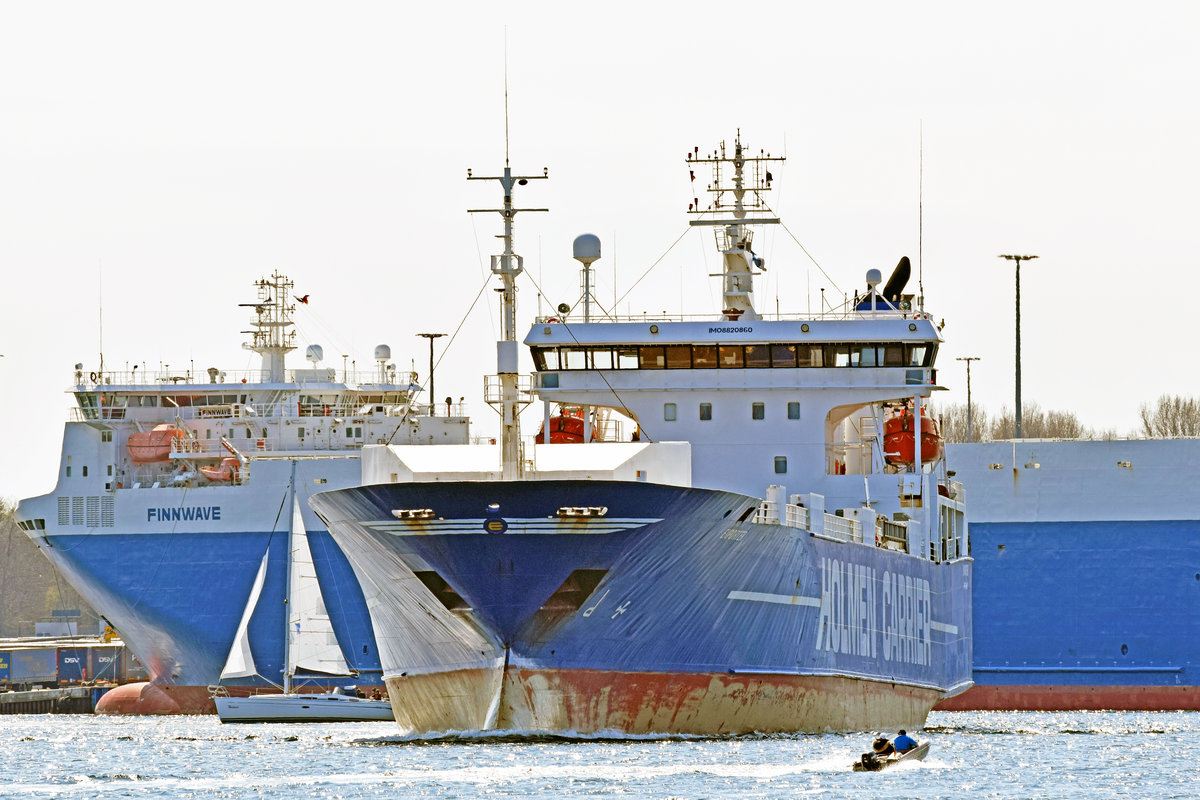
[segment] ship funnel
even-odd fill
[[[323,347],[317,344],[313,344],[308,346],[306,350],[306,359],[312,362],[314,365],[323,360]]]
[[[576,237],[573,243],[573,257],[588,267],[596,260],[601,259],[601,244],[598,237],[590,233],[586,233]]]
[[[381,344],[376,347],[374,351],[374,356],[376,360],[383,362],[391,359],[391,350],[389,345],[385,344]]]
[[[911,265],[908,256],[903,256],[890,276],[881,293],[885,299],[894,304],[900,302],[901,294],[911,275]]]

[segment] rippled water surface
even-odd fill
[[[871,735],[770,736],[711,739],[679,738],[663,739],[455,736],[415,739],[400,737],[391,723],[222,726],[215,717],[118,718],[44,715],[0,716],[0,797],[195,798],[487,798],[517,796],[524,798],[623,797],[648,798],[852,798],[856,800],[966,798],[1194,798],[1200,795],[1200,713],[934,713],[919,738],[934,741],[928,761],[879,773],[853,773],[849,766],[869,741]]]

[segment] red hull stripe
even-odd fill
[[[1200,686],[1070,686],[1036,685],[982,686],[977,685],[964,693],[939,702],[934,711],[978,711],[982,710],[1051,711],[1108,710],[1137,711],[1200,710]]]

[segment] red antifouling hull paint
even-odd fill
[[[1038,685],[983,686],[977,685],[962,694],[939,702],[934,710],[943,711],[970,711],[995,710],[1040,711],[1117,710],[1125,711],[1200,710],[1200,686],[1082,686]]]

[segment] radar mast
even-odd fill
[[[696,181],[695,166],[701,164],[712,164],[712,181],[707,188],[710,199],[709,206],[702,208],[697,196],[689,206],[689,213],[696,215],[714,215],[708,218],[690,220],[690,226],[715,226],[716,244],[723,257],[723,270],[720,276],[723,283],[722,312],[727,320],[754,320],[760,318],[753,301],[753,278],[756,270],[765,271],[765,261],[752,250],[753,232],[748,226],[778,224],[779,218],[763,214],[772,212],[765,200],[765,193],[770,191],[773,176],[769,168],[772,162],[782,163],[785,159],[760,151],[758,156],[747,155],[738,131],[732,155],[727,154],[725,141],[721,143],[718,150],[701,158],[697,148],[687,156],[691,180]]]
[[[285,355],[296,348],[295,343],[296,332],[289,329],[294,325],[292,317],[296,305],[289,302],[294,283],[285,276],[275,272],[268,278],[263,278],[256,282],[258,301],[254,303],[243,303],[238,306],[255,309],[255,318],[251,323],[253,330],[242,332],[251,334],[251,341],[243,343],[243,348],[258,353],[262,359],[263,382],[280,383],[285,380]]]
[[[504,253],[491,256],[491,272],[501,278],[502,338],[497,343],[497,370],[499,381],[499,396],[485,391],[488,403],[496,407],[502,418],[501,439],[501,456],[502,476],[504,480],[513,480],[523,475],[523,464],[520,451],[519,414],[523,403],[518,384],[518,343],[516,337],[516,300],[515,279],[523,270],[523,258],[514,252],[513,241],[514,217],[519,212],[546,212],[546,208],[514,208],[513,193],[516,186],[524,186],[531,180],[548,179],[548,168],[544,168],[543,175],[514,176],[506,158],[506,165],[501,176],[476,176],[468,169],[467,180],[494,180],[500,182],[504,192],[503,207],[490,209],[469,209],[468,213],[497,212],[504,219],[504,233],[498,237],[504,242]]]

